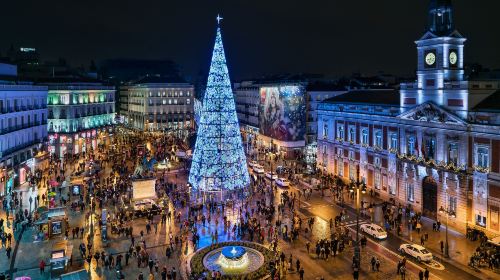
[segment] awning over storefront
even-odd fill
[[[90,279],[90,277],[88,271],[84,269],[77,271],[61,275],[60,278],[62,280],[86,280]]]
[[[48,212],[48,218],[51,218],[64,216],[66,215],[65,208],[63,207],[59,207],[57,208],[50,208]]]

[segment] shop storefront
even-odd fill
[[[49,135],[49,152],[59,157],[63,157],[68,154],[72,154],[74,155],[96,149],[100,141],[98,138],[98,129],[90,129],[92,130],[84,131],[79,133],[71,134],[60,134],[56,133]]]
[[[63,235],[67,228],[68,224],[65,208],[61,207],[56,208],[51,208],[41,214],[41,217],[35,224],[38,230],[34,237],[35,241],[42,241]]]
[[[35,158],[29,158],[25,163],[20,165],[18,172],[19,176],[19,183],[22,184],[23,184],[29,181],[31,174],[34,171],[35,167]]]
[[[68,267],[69,261],[72,255],[73,248],[72,244],[66,241],[62,241],[60,242],[56,242],[52,247],[50,259],[51,275],[56,277],[65,272],[67,267]]]

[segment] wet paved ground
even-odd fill
[[[353,249],[350,245],[345,251],[336,257],[326,260],[318,259],[315,253],[306,251],[306,240],[313,244],[318,240],[330,236],[328,221],[340,213],[341,207],[334,203],[328,193],[323,198],[319,192],[314,192],[309,200],[302,200],[297,210],[300,217],[304,219],[314,217],[316,222],[311,233],[306,234],[302,231],[299,239],[292,242],[279,240],[279,249],[286,253],[287,258],[291,254],[294,259],[298,258],[305,271],[305,279],[352,279],[352,263]],[[402,257],[395,251],[408,237],[408,233],[404,232],[402,238],[390,233],[389,238],[383,241],[369,240],[367,247],[362,249],[362,267],[360,279],[400,279],[396,273],[396,263]],[[22,234],[22,239],[17,248],[14,262],[6,258],[4,248],[0,249],[0,271],[11,266],[15,269],[12,276],[30,276],[34,279],[50,279],[49,273],[39,274],[38,265],[41,258],[48,260],[51,246],[58,239],[33,244],[33,229],[28,229]],[[408,267],[410,273],[406,279],[417,279],[416,274],[419,270],[429,267],[432,279],[487,279],[493,279],[489,273],[476,274],[463,267],[462,261],[467,258],[467,251],[477,245],[464,240],[460,234],[451,232],[450,245],[453,261],[438,260],[444,267],[433,268],[410,259]],[[159,262],[160,269],[165,266],[169,269],[176,268],[180,277],[186,265],[185,260],[195,250],[190,242],[187,247],[175,246],[172,258],[166,258],[165,250],[169,243],[169,233],[179,236],[179,226],[174,224],[160,224],[157,231],[145,236],[147,251],[152,259]],[[72,270],[83,268],[91,271],[92,279],[116,279],[115,269],[107,269],[93,260],[90,267],[82,259],[77,249],[80,243],[85,241],[81,239],[74,239],[67,240],[74,245]],[[111,254],[124,254],[131,244],[129,239],[112,235],[108,245],[102,244],[98,228],[94,238],[94,246],[99,251],[104,250]],[[217,229],[219,241],[232,240],[237,238],[230,233],[224,232],[222,224],[222,215],[220,215],[218,228],[214,224],[197,227],[201,237],[200,244],[204,246],[211,243],[211,233]],[[135,279],[140,272],[149,274],[149,267],[138,267],[136,258],[131,258],[129,265],[122,269],[127,279]],[[84,213],[68,211],[70,227],[85,225]],[[435,255],[439,255],[435,249],[443,233],[432,233],[428,246]],[[186,174],[181,172],[168,174],[168,182],[186,183]],[[134,233],[136,237],[141,229],[145,231],[146,219],[137,219],[133,221]],[[377,256],[381,262],[380,272],[372,272],[369,263],[372,256]],[[345,222],[350,229],[355,230],[355,214],[348,206],[348,218]],[[281,274],[288,279],[299,279],[297,271],[285,271]],[[237,211],[230,208],[225,211],[229,219],[236,219]],[[25,208],[31,192],[23,191]],[[282,219],[284,223],[290,223],[290,216],[287,212]],[[375,222],[380,223],[377,212],[378,208],[375,213]],[[278,188],[277,200],[283,190]],[[1,210],[0,217],[5,218],[5,213]],[[182,215],[186,216],[186,209],[182,209]],[[298,191],[294,186],[289,190]],[[414,239],[419,238],[414,231]],[[424,223],[424,227],[430,226]],[[465,257],[454,257],[460,255]]]

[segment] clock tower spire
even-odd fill
[[[451,0],[431,0],[429,5],[428,18],[428,30],[434,34],[438,36],[445,36],[449,34],[454,31],[453,15],[453,11],[452,7]]]
[[[430,0],[428,15],[428,24],[426,33],[418,40],[415,42],[417,46],[417,82],[410,84],[401,84],[401,107],[403,111],[417,105],[427,102],[432,102],[437,105],[442,106],[452,111],[465,118],[468,107],[468,93],[466,84],[462,83],[464,80],[464,66],[463,62],[464,52],[464,44],[466,40],[454,27],[451,0]]]

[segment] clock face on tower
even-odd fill
[[[436,56],[434,52],[428,52],[427,54],[426,52],[425,58],[425,62],[428,67],[429,65],[429,67],[434,65],[436,61]]]
[[[449,57],[449,61],[451,66],[456,66],[458,60],[458,56],[456,51],[454,50],[450,50]]]

